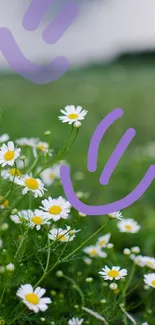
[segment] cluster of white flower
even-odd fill
[[[10,189],[0,197],[0,207],[3,213],[8,212],[10,216],[10,220],[24,229],[41,230],[45,232],[46,238],[52,241],[67,242],[73,241],[76,235],[81,229],[77,230],[66,224],[64,229],[56,226],[56,222],[69,219],[71,212],[71,205],[66,199],[61,196],[54,198],[50,196],[46,196],[40,203],[34,203],[36,209],[31,209],[31,203],[34,198],[43,198],[47,190],[45,186],[49,188],[56,180],[60,180],[60,168],[64,161],[60,159],[54,160],[53,155],[54,150],[50,146],[50,139],[48,142],[42,141],[38,138],[27,138],[25,137],[18,139],[14,142],[9,140],[9,134],[3,134],[0,138],[0,168],[1,166],[0,176],[4,185]],[[29,309],[36,313],[43,312],[48,308],[48,304],[52,302],[50,298],[43,297],[46,291],[45,289],[27,284],[22,284],[17,291],[17,295]],[[66,107],[61,112],[64,116],[59,116],[59,120],[71,124],[76,128],[81,127],[81,122],[87,114],[87,111],[82,109],[80,106],[76,107],[72,105]],[[17,189],[17,197],[29,196],[28,208],[19,210],[16,206],[16,199],[12,199],[15,203],[12,210],[12,204],[10,204],[10,194],[15,193]],[[0,265],[0,273],[16,271],[16,259],[15,264],[10,263],[5,266]],[[68,321],[68,325],[82,324],[83,319],[73,318]],[[50,136],[51,132],[46,130],[45,136]],[[3,242],[0,238],[0,247],[3,247]],[[1,231],[4,230],[4,224],[1,224]],[[7,251],[3,249],[3,254]],[[11,181],[11,186],[8,185]]]

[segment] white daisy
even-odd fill
[[[70,203],[60,196],[59,198],[53,199],[50,196],[49,198],[42,201],[43,207],[39,207],[45,211],[45,215],[49,218],[54,220],[55,221],[59,220],[60,218],[65,219],[67,219],[69,212],[70,214],[70,210],[71,206]]]
[[[1,164],[3,168],[5,166],[8,165],[13,166],[16,159],[19,157],[21,149],[15,149],[14,143],[11,141],[10,141],[6,144],[8,145],[5,144],[4,143],[0,149],[0,166]]]
[[[50,224],[49,219],[44,215],[43,211],[37,209],[33,211],[31,210],[23,210],[18,212],[18,214],[12,215],[11,214],[10,218],[14,223],[18,224],[27,222],[28,226],[28,227],[32,228],[36,227],[37,230],[40,230],[43,225],[47,225]]]
[[[145,267],[145,258],[143,256],[139,255],[136,256],[133,254],[130,255],[131,260],[133,260],[135,264],[141,267]]]
[[[102,236],[98,238],[97,245],[101,247],[102,249],[102,247],[106,247],[109,242],[111,235],[110,233],[107,234]]]
[[[98,273],[105,279],[103,280],[111,280],[109,281],[123,279],[127,274],[127,270],[125,269],[120,270],[120,267],[114,266],[110,269],[108,266],[104,266],[106,267],[102,269],[103,270]]]
[[[20,170],[16,168],[12,167],[14,168],[2,170],[1,175],[3,179],[10,179],[8,180],[13,181],[15,182],[20,178],[22,174]]]
[[[48,235],[50,240],[54,240],[52,241],[58,240],[62,242],[67,242],[72,241],[75,237],[75,235],[70,235],[68,230],[66,229],[58,228],[54,228],[49,231],[49,235]]]
[[[32,211],[30,210],[22,210],[17,212],[19,213],[17,214],[10,215],[10,218],[14,223],[19,224],[24,223],[31,219],[32,215]]]
[[[151,273],[149,274],[145,274],[144,277],[144,281],[146,285],[147,283],[147,285],[152,287],[155,288],[155,273]]]
[[[81,325],[82,324],[84,320],[82,319],[77,318],[73,318],[68,321],[68,325]]]
[[[42,311],[43,312],[47,310],[49,304],[52,302],[50,298],[45,298],[47,297],[42,298],[43,295],[45,294],[46,290],[40,287],[38,287],[34,290],[32,286],[33,285],[27,284],[23,285],[21,285],[16,294],[18,297],[22,299],[22,301],[28,308],[36,313],[40,311]]]
[[[85,116],[86,116],[88,111],[82,109],[81,105],[76,107],[72,105],[71,106],[67,106],[63,109],[65,110],[61,110],[61,113],[65,115],[57,117],[64,123],[72,124],[76,121],[79,121],[84,120]]]
[[[155,258],[151,257],[144,256],[145,267],[146,265],[148,268],[155,269]]]
[[[83,251],[91,257],[94,258],[98,257],[105,258],[107,257],[107,253],[106,253],[103,251],[102,251],[100,247],[96,245],[97,246],[90,245],[92,246],[85,247]]]
[[[39,141],[36,145],[36,148],[45,153],[47,153],[49,149],[49,144],[46,142]]]
[[[121,232],[132,233],[137,233],[140,229],[141,228],[139,224],[133,219],[124,219],[120,221],[120,223],[119,221],[117,225],[119,229]]]
[[[18,144],[21,146],[26,146],[35,147],[38,142],[39,142],[39,138],[30,138],[22,137],[24,138],[17,139],[16,142]]]
[[[31,211],[31,217],[30,215],[28,222],[29,220],[29,226],[30,228],[34,228],[34,227],[38,230],[40,230],[43,225],[47,225],[50,224],[49,219],[44,215],[43,211],[37,209],[33,211]]]
[[[17,184],[24,187],[23,191],[22,192],[23,195],[27,194],[29,191],[33,193],[35,198],[40,197],[42,197],[44,195],[44,191],[46,190],[43,183],[40,179],[36,178],[34,178],[30,175],[24,175],[18,180]]]
[[[61,164],[57,163],[59,164],[56,164],[49,168],[44,170],[41,174],[42,175],[40,175],[45,185],[49,186],[53,183],[55,179],[60,179],[60,170]]]
[[[7,142],[9,139],[9,135],[5,133],[6,134],[1,135],[0,138],[0,143]]]
[[[119,211],[115,211],[117,212],[113,212],[107,215],[111,218],[114,219],[122,220],[123,217],[121,212]]]

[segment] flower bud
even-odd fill
[[[76,128],[80,128],[81,126],[81,122],[79,121],[75,121],[74,124],[75,129]]]
[[[111,289],[115,291],[118,287],[116,283],[112,283],[109,285],[110,289]]]

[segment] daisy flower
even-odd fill
[[[17,224],[21,224],[21,223],[26,221],[28,220],[30,215],[31,215],[31,210],[22,210],[17,213],[19,214],[16,214],[10,215],[10,219],[15,223]]]
[[[9,139],[9,135],[5,133],[6,134],[1,135],[0,138],[0,143],[7,142]]]
[[[106,247],[109,242],[111,235],[110,233],[107,234],[102,236],[98,238],[97,245],[101,247],[102,249],[102,247]]]
[[[35,229],[40,230],[43,225],[49,225],[50,223],[48,218],[44,215],[43,211],[37,209],[33,211],[31,211],[28,222],[29,222],[29,227],[32,228],[37,228]]]
[[[104,266],[106,267],[102,269],[103,270],[98,273],[105,279],[103,280],[111,280],[109,281],[122,279],[127,275],[127,271],[126,269],[122,269],[121,271],[120,267],[114,266],[110,269],[108,266]]]
[[[44,191],[46,190],[43,183],[40,179],[36,178],[34,178],[30,175],[23,175],[19,180],[17,183],[19,185],[24,187],[23,191],[22,192],[23,195],[27,194],[29,191],[33,193],[35,198],[40,197],[42,197],[44,195]]]
[[[103,252],[100,247],[96,245],[97,246],[92,246],[94,245],[86,247],[85,247],[83,251],[91,257],[94,258],[98,257],[105,258],[107,257],[107,253]]]
[[[5,144],[4,143],[0,149],[0,166],[1,164],[3,168],[4,167],[7,165],[13,166],[16,159],[19,157],[21,149],[15,149],[14,143],[11,141],[10,141],[6,144],[8,145]]]
[[[26,285],[21,285],[16,294],[28,308],[36,313],[37,313],[40,311],[44,312],[45,311],[47,310],[49,304],[52,302],[50,298],[45,298],[47,297],[42,298],[43,295],[45,294],[46,290],[40,287],[38,287],[34,290],[31,284],[24,284]]]
[[[135,256],[134,254],[131,254],[130,257],[132,261],[134,261],[135,264],[141,267],[145,267],[145,258],[143,256],[139,255]]]
[[[22,223],[27,222],[28,226],[31,228],[35,228],[38,230],[40,230],[43,225],[47,225],[50,224],[49,219],[44,215],[43,211],[37,209],[33,211],[29,210],[24,210],[17,212],[19,213],[15,215],[11,215],[10,218],[14,223],[18,224]]]
[[[146,265],[148,268],[155,269],[155,258],[151,257],[144,256],[145,267]]]
[[[53,183],[55,179],[60,179],[60,170],[61,164],[56,164],[51,167],[46,169],[42,172],[40,176],[41,176],[41,178],[43,181],[45,185],[49,186]]]
[[[122,220],[123,217],[121,212],[119,211],[115,211],[117,212],[113,212],[107,215],[111,218],[114,219]]]
[[[60,121],[61,120],[64,123],[68,123],[70,125],[77,121],[79,121],[84,120],[85,116],[86,116],[88,111],[84,110],[83,110],[81,106],[78,106],[76,107],[72,105],[70,107],[69,105],[65,107],[63,111],[62,109],[61,112],[63,115],[58,117]]]
[[[68,321],[68,325],[81,325],[82,324],[84,320],[82,319],[77,318],[73,318]]]
[[[12,167],[14,168],[3,170],[2,169],[1,175],[3,179],[10,179],[8,180],[13,181],[15,182],[20,178],[22,174],[20,170],[16,168]]]
[[[133,219],[124,219],[120,221],[120,223],[119,221],[117,225],[120,231],[120,232],[133,233],[137,233],[140,229],[140,225]]]
[[[33,148],[33,151],[34,157],[37,157],[37,150],[41,151],[41,152],[45,154],[49,153],[48,154],[51,158],[53,154],[53,150],[51,149],[49,149],[49,144],[47,142],[43,142],[39,141]]]
[[[48,234],[49,239],[54,241],[57,240],[61,241],[62,242],[67,242],[72,241],[75,237],[75,235],[70,235],[68,230],[67,232],[67,229],[58,228],[54,228],[49,231],[49,236]]]
[[[149,274],[145,275],[147,274],[144,275],[144,281],[146,285],[147,283],[147,285],[152,287],[155,288],[155,273],[151,273]]]
[[[50,196],[49,198],[42,201],[42,203],[43,207],[40,207],[41,209],[45,211],[45,215],[49,218],[54,220],[55,221],[59,220],[60,218],[65,219],[67,219],[69,212],[70,214],[70,210],[71,206],[70,203],[60,196],[59,198],[53,199]]]

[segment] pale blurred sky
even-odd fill
[[[15,38],[26,57],[34,61],[50,60],[57,55],[66,55],[70,61],[71,65],[83,64],[93,62],[104,60],[114,57],[120,53],[126,51],[145,49],[155,49],[155,0],[95,0],[88,2],[90,5],[83,5],[81,1],[81,12],[77,20],[70,28],[59,42],[55,45],[46,45],[41,38],[42,32],[47,24],[49,17],[45,17],[45,19],[38,30],[34,32],[26,32],[22,26],[22,18],[31,0],[0,0],[0,26],[5,26],[10,28]],[[7,64],[0,53],[0,66],[7,67]]]

